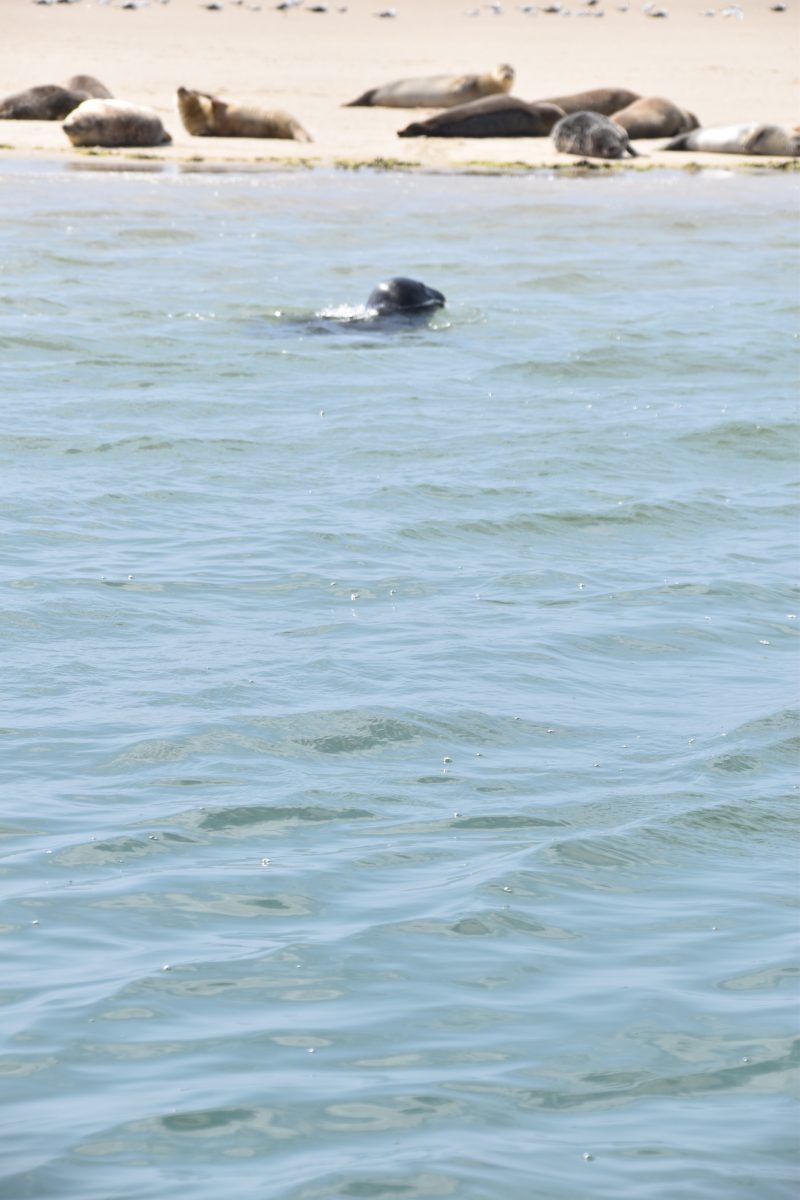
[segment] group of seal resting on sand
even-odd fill
[[[607,87],[527,102],[510,94],[515,75],[513,67],[503,64],[484,74],[444,75],[399,80],[369,90],[344,107],[438,108],[442,111],[398,130],[398,137],[470,138],[541,137],[551,135],[558,152],[613,160],[637,153],[629,140],[666,137],[672,140],[662,149],[800,157],[800,133],[779,126],[751,123],[704,130],[694,114],[663,97],[644,97],[624,88]],[[27,120],[63,120],[63,129],[74,146],[160,146],[172,141],[155,110],[113,98],[110,90],[91,76],[77,75],[62,85],[40,85],[0,100],[0,118]],[[287,139],[310,143],[312,137],[290,113],[229,101],[201,91],[180,87],[177,91],[178,112],[191,136]]]

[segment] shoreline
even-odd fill
[[[397,19],[376,20],[377,0],[350,0],[319,15],[301,6],[288,13],[276,11],[277,0],[264,4],[225,0],[213,12],[200,0],[136,0],[141,9],[121,11],[122,0],[81,0],[68,4],[36,4],[29,0],[0,0],[0,14],[5,36],[0,47],[0,96],[84,72],[98,77],[117,97],[155,108],[173,139],[171,144],[146,150],[89,151],[97,155],[165,161],[406,170],[485,171],[569,170],[579,161],[554,149],[550,138],[398,139],[400,127],[434,110],[346,106],[362,90],[391,80],[440,73],[491,70],[498,62],[510,62],[517,72],[512,94],[530,101],[613,83],[645,95],[662,95],[695,113],[704,127],[752,121],[795,126],[800,118],[796,48],[800,41],[800,3],[792,0],[786,13],[771,12],[771,0],[745,0],[740,19],[720,15],[735,9],[702,9],[703,0],[664,0],[669,19],[649,20],[640,2],[599,0],[596,8],[577,7],[571,14],[526,16],[518,3],[508,3],[496,17],[484,3],[474,10],[463,0],[396,0]],[[312,134],[312,143],[268,139],[191,137],[181,125],[174,97],[179,85],[199,88],[230,99],[288,111]],[[634,143],[642,159],[592,161],[598,171],[704,168],[784,170],[797,159],[662,150],[664,138]],[[49,157],[56,161],[87,155],[71,147],[58,122],[0,120],[0,159]]]

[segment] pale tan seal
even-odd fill
[[[493,71],[483,74],[470,74],[457,76],[441,75],[401,80],[371,89],[345,106],[378,106],[408,108],[448,108],[462,105],[492,95],[509,92],[514,82],[514,69],[506,64],[502,64]]]
[[[177,93],[179,113],[185,128],[193,136],[239,137],[291,139],[303,142],[311,142],[312,138],[300,124],[289,114],[280,110],[269,110],[227,102],[211,95],[180,86]]]
[[[678,136],[665,146],[664,150],[682,150],[750,155],[769,155],[791,157],[800,157],[800,132],[776,125],[753,123],[745,123],[726,127],[700,128]]]
[[[698,128],[700,124],[695,115],[679,107],[669,100],[658,97],[641,98],[619,111],[611,114],[611,119],[621,126],[627,131],[630,138],[646,138],[669,137]]]
[[[499,137],[536,137],[547,136],[564,113],[556,105],[544,103],[532,105],[512,96],[501,95],[488,97],[449,109],[420,122],[414,122],[398,132],[399,137],[453,137],[476,138]]]
[[[595,89],[559,97],[548,97],[539,103],[549,103],[557,105],[567,114],[583,111],[598,113],[607,116],[624,109],[640,98],[639,94],[626,89],[609,87]]]
[[[20,120],[62,120],[85,100],[97,95],[110,97],[111,93],[97,80],[90,76],[74,76],[64,85],[38,85],[6,97],[0,101],[0,118]]]
[[[158,114],[152,109],[116,99],[93,98],[84,101],[68,116],[62,127],[73,145],[85,147],[147,147],[170,143],[172,138],[165,130]]]
[[[630,146],[627,133],[622,127],[603,115],[591,112],[577,112],[563,117],[554,127],[552,135],[555,146],[558,151],[583,157],[598,157],[606,159],[621,159],[626,153],[637,157],[636,151]]]

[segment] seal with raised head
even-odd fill
[[[549,97],[537,103],[550,103],[559,107],[567,114],[578,112],[593,112],[608,116],[627,107],[640,98],[639,94],[626,89],[609,87],[595,89],[559,97]]]
[[[555,125],[552,135],[555,147],[559,152],[586,157],[597,157],[607,159],[621,159],[626,153],[637,157],[636,151],[630,146],[627,133],[622,127],[603,115],[589,112],[579,112],[566,115]]]
[[[230,102],[196,90],[179,87],[177,93],[178,107],[181,119],[187,131],[193,136],[238,137],[284,139],[291,139],[303,142],[311,142],[312,138],[302,126],[289,114],[280,110],[270,110]]]
[[[55,85],[40,85],[5,97],[0,103],[0,118],[19,120],[62,120],[89,97],[87,92]]]
[[[510,137],[536,137],[547,136],[564,113],[556,105],[544,103],[531,105],[515,97],[505,95],[488,97],[438,113],[426,120],[412,123],[397,133],[401,137],[463,137],[467,138]]]
[[[370,294],[366,305],[368,312],[382,316],[393,315],[413,316],[425,314],[446,304],[446,298],[441,292],[419,281],[406,277],[393,277],[378,284]]]
[[[73,145],[84,147],[150,147],[172,142],[172,138],[164,129],[160,116],[152,109],[116,99],[93,98],[84,101],[65,120],[62,127]]]
[[[791,157],[800,157],[800,132],[776,125],[753,123],[745,123],[725,127],[699,128],[677,137],[662,148],[666,150],[695,151],[718,153],[731,153],[747,155],[769,155]]]
[[[468,103],[492,95],[509,92],[513,84],[515,72],[508,64],[502,64],[493,71],[483,74],[469,74],[457,76],[441,75],[400,80],[369,90],[345,106],[376,106],[410,108],[448,108]]]
[[[611,114],[611,119],[626,130],[630,138],[646,138],[671,137],[698,128],[699,122],[695,115],[679,107],[669,100],[658,97],[641,98],[619,111]]]

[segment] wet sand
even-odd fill
[[[130,158],[138,154],[179,161],[278,163],[300,159],[313,165],[405,165],[441,169],[574,165],[576,159],[555,152],[550,138],[476,139],[399,139],[398,130],[427,111],[341,107],[366,89],[400,77],[489,70],[502,61],[516,67],[515,94],[529,101],[605,85],[626,87],[645,95],[664,95],[693,112],[705,126],[751,121],[796,125],[800,118],[797,90],[800,58],[800,3],[790,3],[786,12],[772,12],[769,0],[742,5],[743,19],[697,0],[664,0],[667,18],[651,19],[639,4],[569,5],[571,13],[529,15],[508,3],[501,15],[467,0],[397,0],[394,19],[374,16],[387,6],[373,0],[332,3],[324,14],[310,11],[312,1],[283,13],[274,4],[226,4],[217,12],[194,0],[172,0],[126,11],[119,0],[38,5],[26,0],[0,0],[0,95],[38,84],[63,82],[74,73],[96,74],[117,97],[155,107],[173,138],[172,145],[154,149],[89,152],[96,156]],[[175,89],[182,85],[290,111],[313,136],[313,144],[261,139],[193,138],[183,129],[175,106]],[[0,121],[0,157],[77,157],[58,122]],[[746,160],[762,166],[774,160],[722,155],[663,152],[663,139],[635,143],[645,157],[625,161],[631,167],[680,166],[695,162],[726,168]]]

